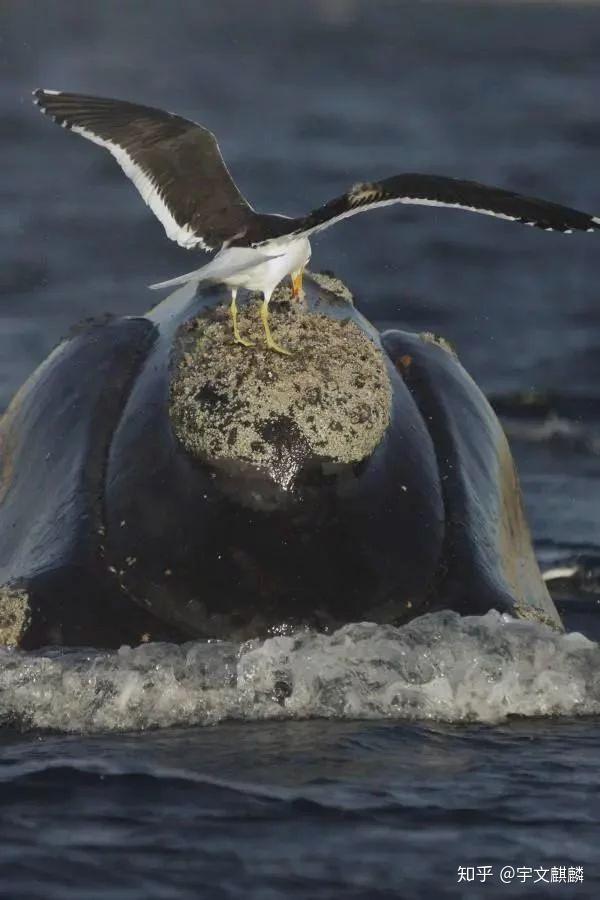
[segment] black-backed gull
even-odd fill
[[[41,89],[34,92],[35,103],[57,123],[110,151],[164,227],[168,237],[184,248],[217,251],[213,259],[202,268],[151,287],[156,288],[170,287],[190,281],[228,284],[232,292],[231,312],[235,342],[250,345],[238,332],[236,294],[240,287],[263,293],[261,313],[268,348],[287,354],[274,340],[269,327],[268,306],[274,289],[286,276],[291,275],[295,294],[301,290],[302,273],[311,255],[309,236],[355,213],[396,203],[455,208],[485,214],[551,231],[592,231],[600,226],[600,219],[564,206],[466,180],[423,174],[401,174],[376,182],[361,183],[307,215],[296,218],[255,212],[239,191],[227,170],[214,135],[201,125],[165,111],[124,101]]]

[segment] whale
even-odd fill
[[[292,355],[276,355],[261,345],[258,303],[248,294],[240,312],[240,327],[255,346],[245,347],[233,343],[227,312],[228,298],[222,288],[184,285],[143,316],[104,316],[78,324],[20,388],[0,421],[0,643],[30,649],[52,645],[112,648],[146,641],[241,640],[308,627],[328,631],[348,622],[369,621],[398,625],[437,608],[478,616],[493,608],[506,615],[563,627],[537,565],[511,449],[497,416],[448,343],[437,336],[393,329],[380,333],[357,309],[350,289],[330,273],[306,273],[301,299],[282,285],[272,300],[272,328]]]

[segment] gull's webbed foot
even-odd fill
[[[292,355],[291,351],[287,350],[279,345],[274,339],[271,332],[268,319],[268,301],[265,301],[261,304],[260,313],[261,320],[264,328],[267,348],[284,355]]]
[[[271,335],[266,335],[266,342],[267,348],[275,351],[283,355],[287,355],[289,356],[293,355],[292,352],[286,349],[281,346],[273,339]]]
[[[239,344],[245,347],[251,347],[255,346],[253,342],[249,340],[244,338],[240,335],[239,331],[235,325],[234,327],[234,343]]]
[[[237,291],[234,292],[232,292],[232,299],[230,307],[230,312],[233,328],[234,342],[243,346],[248,347],[254,346],[254,343],[242,337],[239,330],[237,315],[238,311],[236,301],[236,297]]]

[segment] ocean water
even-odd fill
[[[585,883],[552,886],[561,896],[596,896],[599,774],[597,759],[598,715],[600,711],[600,646],[578,633],[560,635],[542,625],[513,621],[494,612],[478,618],[443,612],[424,616],[401,628],[351,623],[330,636],[308,632],[237,645],[223,643],[151,644],[109,652],[82,649],[0,653],[0,810],[0,897],[121,897],[421,897],[427,884],[441,897],[516,894],[525,887],[514,874],[513,890],[499,880],[507,865],[517,871],[583,867]],[[491,866],[492,878],[482,882],[458,885],[458,866]]]
[[[436,612],[398,629],[358,622],[327,636],[306,632],[243,644],[146,645],[107,652],[84,648],[0,652],[0,897],[9,900],[191,900],[195,898],[372,898],[597,897],[600,893],[600,392],[599,235],[554,235],[453,211],[395,208],[345,222],[315,241],[312,266],[333,270],[351,286],[361,310],[380,326],[435,331],[447,337],[500,412],[516,456],[536,549],[568,628],[565,635],[491,614],[477,618]],[[215,131],[232,172],[256,208],[293,214],[318,205],[354,183],[408,170],[470,177],[599,212],[600,7],[594,3],[473,3],[348,0],[72,3],[67,0],[5,3],[0,12],[0,408],[73,323],[88,315],[143,313],[155,300],[145,285],[193,268],[189,254],[171,244],[108,156],[38,116],[28,94],[38,85],[136,99],[197,118]],[[473,880],[459,882],[460,867],[472,868]]]

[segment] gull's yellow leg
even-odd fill
[[[234,342],[242,345],[248,347],[254,346],[252,342],[241,337],[239,330],[237,319],[237,313],[238,311],[236,302],[237,292],[235,288],[231,290],[232,298],[230,308],[230,314],[232,319],[234,339]]]
[[[265,297],[260,308],[260,315],[263,325],[265,333],[267,347],[279,353],[286,355],[292,355],[290,351],[286,350],[276,343],[272,336],[268,320],[268,308],[270,297]]]
[[[301,269],[296,272],[292,273],[291,276],[293,292],[293,296],[297,298],[301,296],[302,290],[303,273],[303,269]]]

